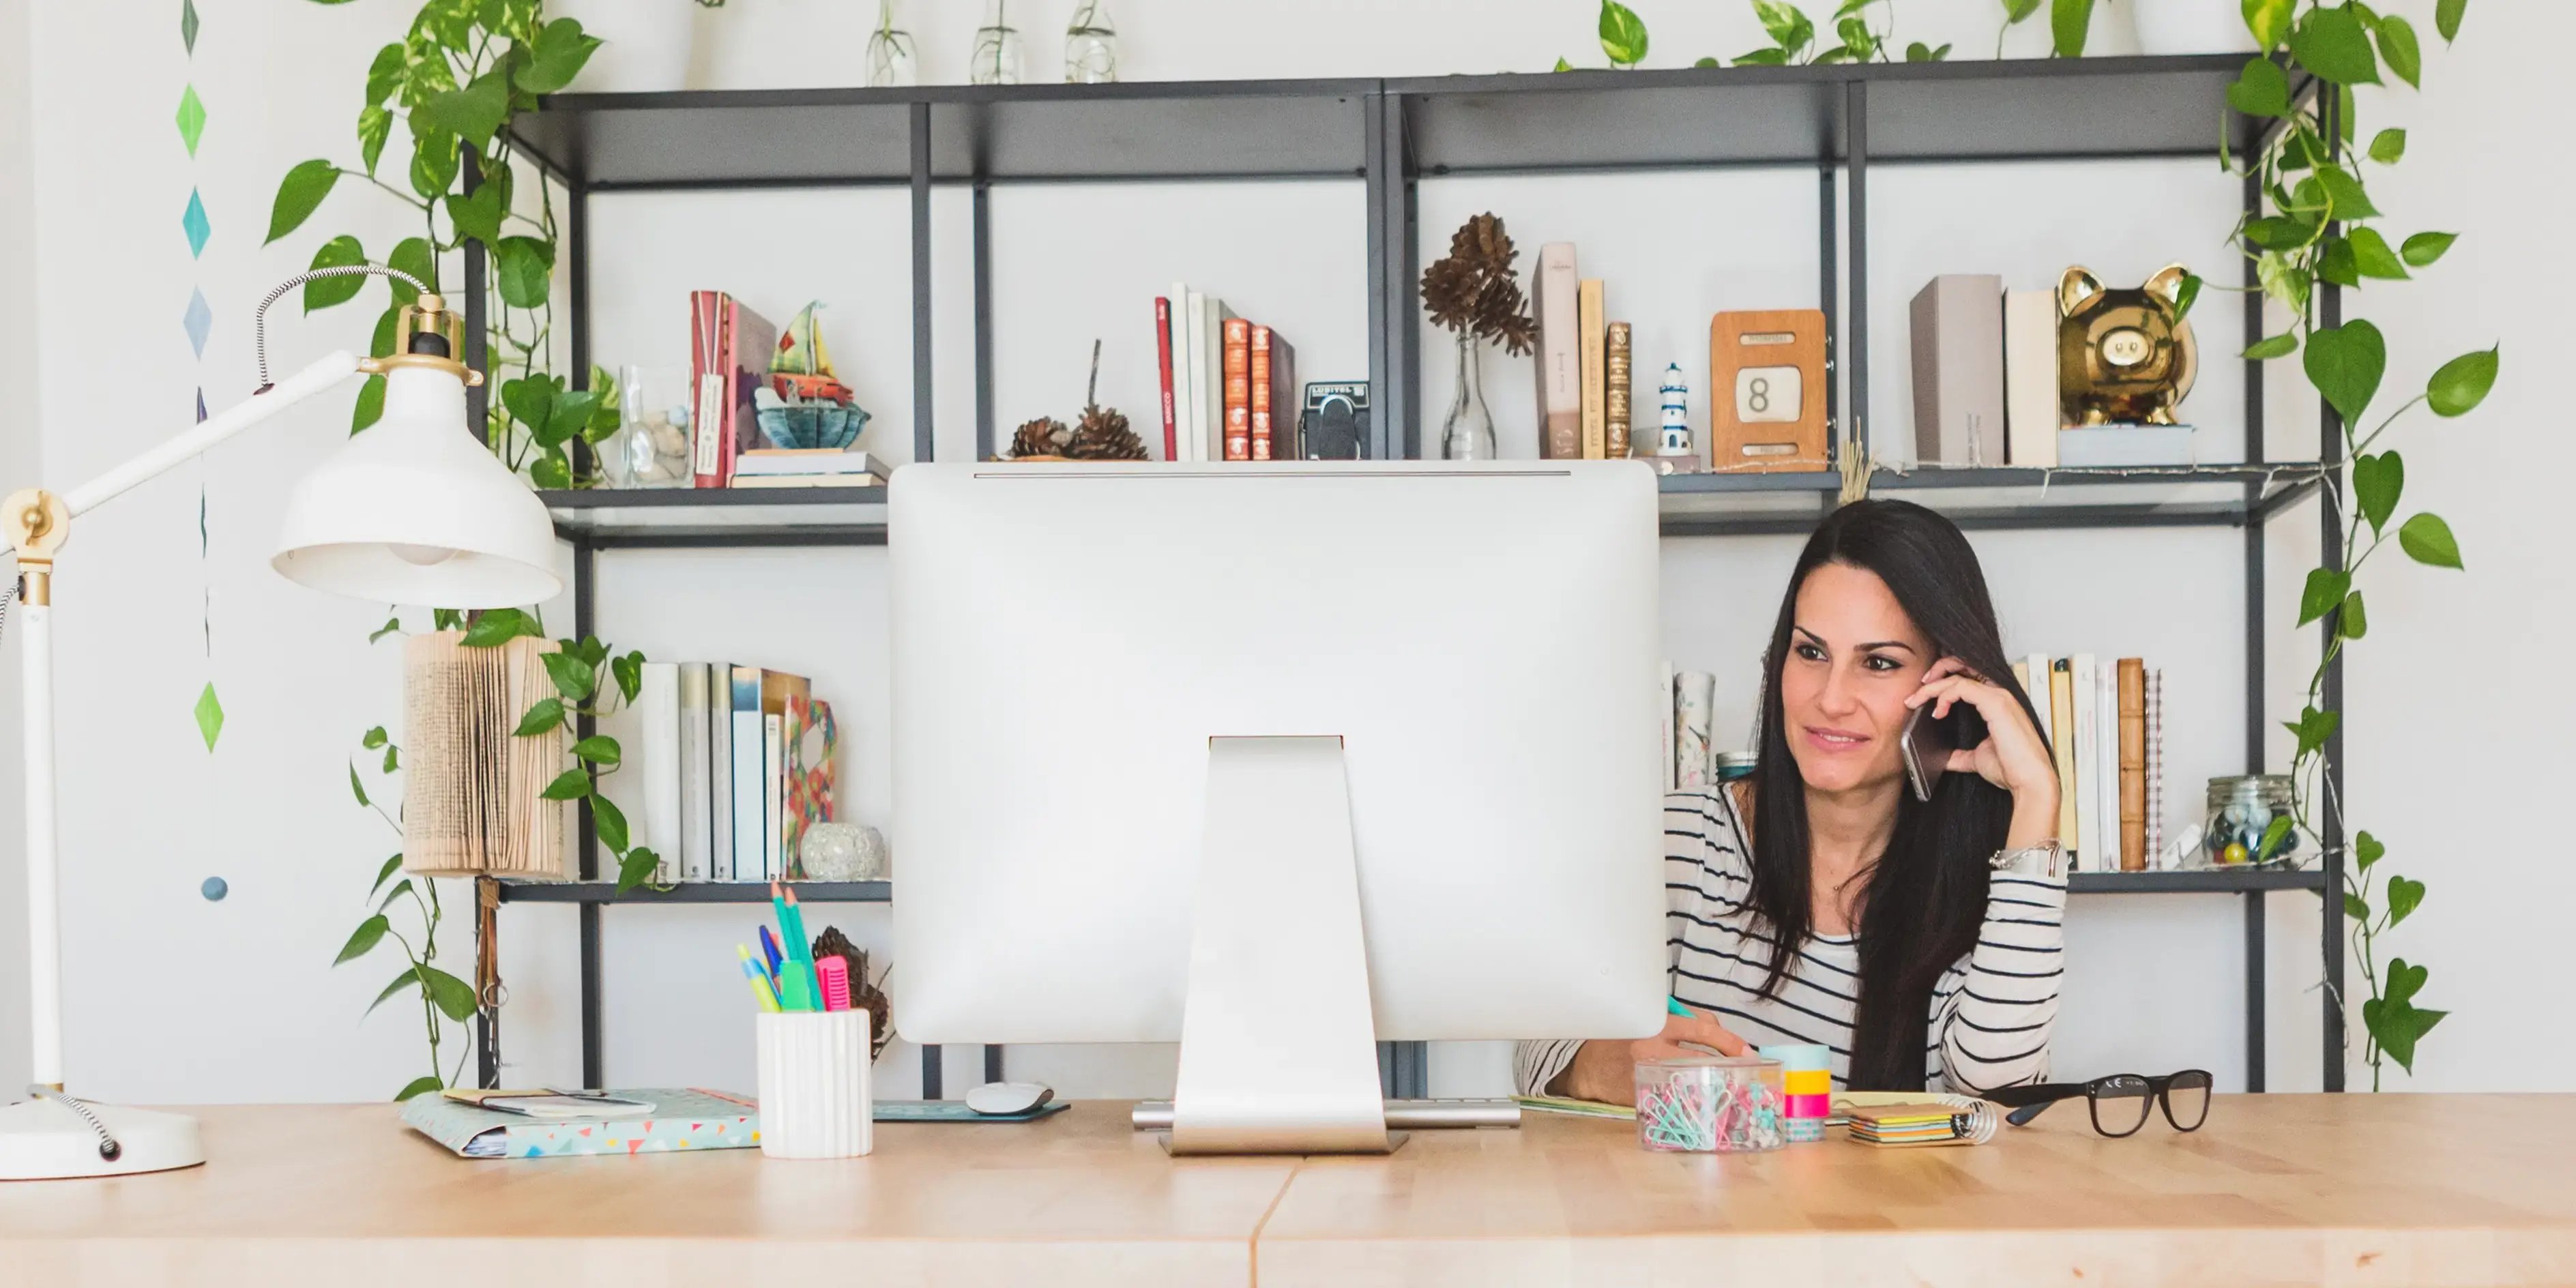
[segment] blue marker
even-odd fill
[[[1698,1018],[1695,1012],[1690,1010],[1677,1000],[1668,996],[1668,1010],[1671,1015],[1684,1018]]]

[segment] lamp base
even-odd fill
[[[70,1108],[47,1099],[35,1099],[0,1107],[0,1181],[110,1176],[170,1170],[202,1164],[206,1160],[196,1119],[185,1115],[106,1105],[86,1104],[117,1142],[119,1149],[115,1159],[102,1157],[98,1133]]]

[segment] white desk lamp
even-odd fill
[[[80,487],[57,494],[30,488],[0,501],[0,535],[17,554],[22,622],[26,849],[32,1005],[33,1098],[0,1109],[0,1180],[112,1175],[191,1167],[205,1158],[195,1120],[183,1115],[91,1104],[64,1093],[52,695],[51,580],[72,519],[362,371],[387,377],[381,422],[351,438],[294,487],[283,517],[275,570],[306,586],[382,602],[483,609],[542,601],[560,593],[553,529],[545,506],[469,431],[465,390],[483,379],[460,362],[464,324],[415,278],[370,265],[306,273],[277,288],[260,306],[261,389],[251,398]],[[340,350],[276,385],[268,383],[263,317],[269,304],[308,279],[353,273],[401,277],[422,294],[400,314],[396,355],[364,360]]]

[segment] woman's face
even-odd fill
[[[1898,742],[1910,710],[1905,704],[1937,658],[1931,646],[1877,574],[1844,563],[1826,563],[1810,573],[1797,594],[1787,657],[1780,678],[1784,732],[1806,785],[1817,790],[1838,791],[1887,785],[1903,775]]]

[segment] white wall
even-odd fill
[[[29,149],[31,121],[27,84],[29,30],[26,0],[0,0],[0,169],[0,386],[31,390],[37,376],[33,342],[34,251]],[[16,1089],[29,1078],[27,964],[24,946],[25,905],[24,846],[13,797],[0,828],[0,927],[8,928],[0,940],[0,1088]],[[42,476],[37,426],[21,417],[0,425],[0,494]],[[16,785],[22,772],[20,711],[14,698],[0,709],[0,782]],[[13,637],[0,637],[0,685],[14,685],[21,660]]]
[[[289,588],[263,566],[283,483],[344,432],[345,400],[249,438],[87,520],[61,585],[72,1076],[96,1094],[146,1100],[377,1098],[415,1071],[418,1019],[392,1010],[358,1021],[390,965],[327,969],[387,842],[345,789],[356,733],[395,711],[393,652],[362,645],[383,611]],[[2356,811],[2434,891],[2400,946],[2436,965],[2429,1001],[2461,1011],[2427,1046],[2426,1082],[2447,1087],[2569,1087],[2566,1035],[2533,1021],[2541,920],[2569,881],[2528,803],[2569,766],[2550,729],[2566,704],[2447,701],[2449,623],[2474,624],[2472,667],[2533,666],[2568,614],[2533,588],[2565,582],[2540,552],[2541,475],[2483,468],[2500,451],[2538,458],[2542,428],[2512,364],[2566,326],[2546,311],[2554,260],[2508,277],[2521,211],[2554,209],[2535,169],[2471,159],[2530,155],[2538,141],[2537,47],[2476,16],[2463,49],[2430,58],[2439,111],[2421,115],[2408,180],[2380,195],[2404,222],[2471,232],[2431,283],[2389,291],[2397,380],[2492,334],[2510,339],[2506,384],[2476,420],[2424,434],[2410,473],[2418,497],[2443,499],[2470,556],[2468,577],[2374,567],[2374,635],[2356,656],[2351,694]],[[158,0],[36,7],[30,98],[82,106],[47,116],[34,132],[40,445],[49,477],[76,478],[184,425],[199,369],[176,326],[190,283],[202,282],[219,320],[202,369],[217,406],[249,390],[249,305],[342,228],[378,247],[400,230],[392,203],[353,185],[280,247],[258,248],[277,176],[306,156],[347,156],[356,82],[371,51],[409,19],[408,3],[211,5],[192,68]],[[1180,278],[1291,328],[1310,378],[1366,372],[1359,186],[1353,182],[1206,187],[1045,187],[995,192],[997,425],[1076,409],[1092,336],[1105,339],[1102,401],[1136,412],[1153,404],[1146,305]],[[836,358],[873,412],[872,446],[910,455],[904,199],[879,192],[598,198],[595,356],[604,363],[685,361],[680,294],[723,284],[777,319],[820,297]],[[2127,281],[2174,257],[2217,266],[2233,187],[2206,164],[1874,170],[1874,415],[1882,445],[1906,442],[1901,307],[1932,271],[1994,271],[2040,286],[2073,259]],[[1710,310],[1815,303],[1812,171],[1425,182],[1421,223],[1426,263],[1465,213],[1496,209],[1523,245],[1571,238],[1639,324],[1639,370],[1699,350]],[[2232,531],[1979,535],[2014,650],[2149,655],[2176,687],[2170,795],[2178,818],[2240,754],[2240,544]],[[614,554],[600,559],[601,633],[662,658],[719,657],[805,669],[842,707],[855,812],[881,821],[886,798],[881,552]],[[1591,4],[1570,0],[1415,0],[1405,3],[1114,2],[1129,79],[1479,72],[1598,61]],[[2239,906],[2218,897],[2078,901],[2058,1065],[2069,1074],[2206,1065],[2232,1085],[2242,1073]],[[617,1081],[748,1082],[746,1011],[725,960],[749,910],[619,909],[606,914],[608,1064]],[[1758,649],[1794,540],[1668,540],[1665,631],[1676,661],[1730,678],[1720,712],[1741,733]],[[869,7],[838,0],[742,0],[701,17],[707,85],[849,84]],[[503,913],[512,1082],[578,1074],[572,914],[532,906]],[[2316,907],[2291,895],[2271,901],[2272,1086],[2316,1085]],[[965,193],[937,194],[939,453],[964,455],[973,431]],[[1077,1095],[1168,1090],[1168,1051],[1017,1052],[1013,1063]],[[1760,43],[1748,8],[1649,2],[1659,67]],[[1983,53],[1994,41],[1989,0],[1909,0],[1906,34]],[[976,6],[913,4],[930,79],[957,78]],[[305,321],[282,307],[271,328],[281,356],[363,342],[370,316],[354,306]],[[2213,460],[2239,444],[2233,365],[2216,360],[2193,404]],[[1490,361],[1488,391],[1508,450],[1531,444],[1526,367]],[[1020,9],[1033,80],[1047,78],[1068,0]],[[1496,1051],[1435,1052],[1439,1090],[1493,1087]],[[211,113],[205,148],[191,165],[169,119],[191,73]],[[1453,358],[1443,335],[1424,333],[1425,437],[1435,437]],[[209,758],[186,715],[210,672],[231,718]],[[193,262],[176,228],[191,182],[203,186],[217,237]],[[97,95],[82,70],[113,58],[143,90]],[[2236,347],[2232,309],[2201,315],[2210,354]],[[883,942],[883,909],[834,914],[863,942]],[[199,482],[212,500],[213,554],[196,557]],[[2424,316],[2463,319],[2433,350],[2416,347]],[[2297,531],[2276,551],[2275,584],[2296,586]],[[887,1094],[906,1094],[917,1064],[901,1052],[885,1071]],[[212,666],[199,633],[200,590],[214,590]],[[197,898],[206,874],[232,882],[222,905]],[[446,953],[471,955],[461,911]]]

